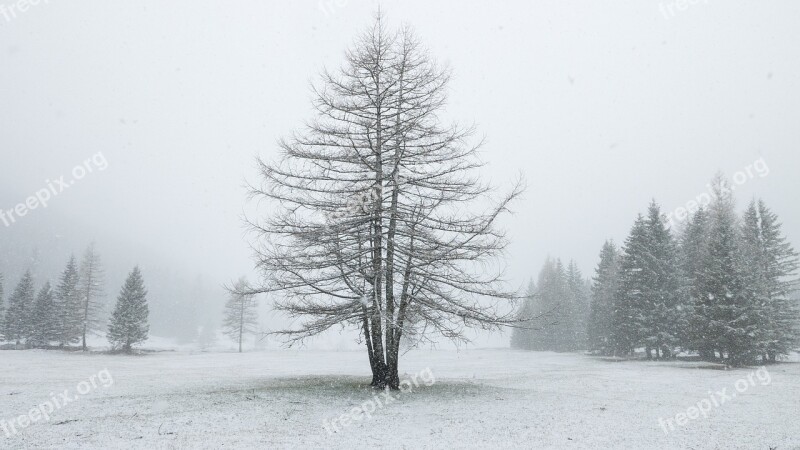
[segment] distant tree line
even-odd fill
[[[723,177],[718,176],[713,180],[714,194],[709,204],[697,208],[678,232],[671,229],[656,202],[651,202],[646,216],[637,217],[621,249],[609,240],[603,245],[591,287],[591,300],[587,318],[586,340],[577,346],[601,355],[627,356],[642,348],[649,359],[674,358],[679,352],[693,352],[705,360],[721,361],[733,366],[776,361],[796,348],[800,341],[799,312],[794,294],[797,284],[798,255],[784,236],[777,215],[768,208],[763,200],[752,200],[741,216],[737,215],[731,190]],[[572,330],[581,323],[582,315],[573,313],[575,294],[566,289],[551,291],[553,263],[546,263],[537,287],[523,307],[544,312],[551,306],[555,309],[552,324],[539,330],[519,329],[512,335],[512,346],[529,349],[552,350],[570,350],[562,345],[563,336],[576,336]]]
[[[87,335],[98,334],[106,327],[107,337],[113,348],[130,353],[133,346],[146,340],[149,328],[148,321],[149,314],[144,284],[138,267],[133,269],[121,291],[107,326],[104,314],[105,303],[103,286],[104,274],[99,256],[92,245],[87,249],[79,266],[74,256],[70,257],[56,285],[47,281],[37,290],[30,270],[25,272],[5,302],[2,277],[0,273],[0,340],[12,342],[15,348],[68,348],[79,346],[82,350],[87,351]]]
[[[539,327],[515,328],[512,336],[511,347],[531,350],[572,351],[586,349],[586,333],[590,296],[590,283],[582,275],[573,260],[565,268],[560,259],[547,258],[540,272],[536,283],[531,282],[520,313],[521,317],[542,317],[544,322]]]

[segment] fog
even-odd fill
[[[243,218],[269,214],[269,206],[248,200],[246,183],[259,183],[255,160],[278,158],[277,139],[290,134],[312,116],[310,84],[324,67],[337,68],[356,35],[369,25],[379,5],[391,24],[410,23],[435,57],[453,69],[447,116],[464,124],[474,123],[486,141],[481,157],[488,163],[483,176],[504,191],[520,173],[528,182],[524,198],[511,206],[515,214],[502,219],[512,241],[506,261],[510,283],[524,287],[548,255],[576,261],[586,277],[591,275],[604,239],[624,240],[636,215],[655,198],[668,213],[703,194],[717,170],[733,179],[740,210],[753,197],[764,198],[781,219],[790,242],[800,243],[799,177],[800,107],[800,5],[793,2],[698,2],[683,8],[668,2],[583,2],[580,8],[558,1],[496,3],[452,1],[316,2],[98,1],[73,2],[50,0],[21,11],[0,10],[0,209],[7,212],[45,188],[51,193],[46,206],[40,205],[0,223],[0,267],[8,292],[24,270],[33,266],[39,278],[56,279],[71,252],[79,256],[93,240],[106,265],[108,298],[114,298],[130,268],[140,263],[156,305],[181,290],[202,317],[215,315],[226,295],[222,286],[243,275],[257,279]],[[154,307],[154,323],[181,322],[171,309]],[[507,335],[479,338],[482,345],[507,345]],[[62,191],[52,182],[62,176],[75,182]],[[267,329],[285,322],[283,318],[264,315]]]

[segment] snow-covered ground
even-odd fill
[[[412,448],[721,448],[800,448],[800,363],[792,362],[774,366],[754,375],[754,369],[718,370],[696,362],[615,362],[580,355],[489,349],[456,352],[418,350],[407,353],[401,363],[407,378],[417,377],[418,383],[389,404],[377,407],[374,391],[368,387],[368,366],[364,352],[276,351],[242,353],[158,352],[129,357],[95,353],[87,354],[37,350],[0,352],[0,421],[15,423],[18,432],[7,438],[0,423],[0,448],[360,448],[369,447]],[[87,393],[23,429],[16,418],[38,405],[58,399],[65,389],[70,396]],[[690,408],[699,404],[710,410],[680,426],[675,423],[677,413],[694,415]],[[350,414],[350,426],[342,426],[342,414]],[[669,430],[667,419],[672,420],[675,431]],[[362,411],[374,409],[369,419]]]

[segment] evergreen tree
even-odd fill
[[[742,249],[746,266],[747,291],[754,308],[758,313],[759,330],[755,333],[763,360],[774,362],[779,355],[786,355],[798,344],[798,311],[795,302],[791,300],[791,295],[796,286],[796,271],[798,267],[798,256],[781,232],[777,216],[766,205],[763,201],[752,201],[745,212],[742,222]]]
[[[686,316],[688,320],[687,328],[681,337],[681,347],[698,350],[702,359],[708,360],[713,358],[713,350],[705,344],[702,335],[702,328],[698,328],[698,322],[692,319],[695,314],[695,305],[699,304],[699,297],[701,293],[701,278],[702,264],[707,250],[709,227],[709,211],[701,207],[692,215],[682,233],[680,240],[680,262],[683,279],[682,291],[686,302]]]
[[[539,274],[537,281],[538,290],[534,298],[535,311],[536,315],[548,315],[551,319],[551,324],[531,333],[530,341],[532,350],[540,350],[559,351],[563,350],[566,310],[564,303],[567,296],[565,282],[565,273],[563,265],[559,259],[547,258]]]
[[[534,282],[531,278],[527,290],[518,314],[518,317],[523,318],[531,318],[536,316],[535,309],[534,298],[536,294],[536,287]],[[532,345],[531,342],[531,328],[529,327],[516,327],[512,329],[511,343],[511,347],[515,349],[530,349]]]
[[[55,298],[49,282],[46,282],[39,292],[32,310],[32,323],[33,327],[31,335],[31,341],[34,346],[47,347],[52,340],[57,340],[59,333],[58,311],[56,307]]]
[[[120,348],[124,353],[130,353],[133,346],[146,340],[148,336],[149,328],[148,321],[149,311],[147,303],[147,292],[145,288],[140,270],[137,265],[129,275],[117,299],[116,305],[111,318],[107,336],[114,349]]]
[[[613,303],[611,340],[615,346],[614,355],[630,355],[642,341],[641,331],[643,327],[644,317],[643,307],[646,303],[647,283],[642,274],[648,267],[647,243],[648,237],[647,223],[644,217],[639,214],[625,242],[620,260],[619,287],[616,292]]]
[[[683,282],[677,244],[667,226],[658,204],[654,201],[649,205],[647,217],[638,217],[625,246],[621,264],[620,287],[617,292],[614,322],[612,338],[618,345],[617,350],[622,354],[629,354],[633,349],[643,346],[646,350],[648,358],[652,358],[655,350],[655,358],[667,358],[673,356],[688,326],[688,316],[685,306]]]
[[[757,352],[765,361],[768,346],[773,337],[771,331],[772,320],[768,297],[764,267],[765,258],[761,225],[755,200],[751,202],[742,217],[740,232],[739,249],[742,261],[746,270],[742,271],[741,275],[743,279],[743,290],[742,294],[753,309],[753,315],[756,323],[752,332],[754,344],[757,348]]]
[[[687,326],[682,293],[682,280],[678,257],[678,249],[657,203],[652,202],[649,207],[646,221],[647,231],[647,239],[644,254],[645,269],[637,274],[643,278],[646,289],[643,296],[644,304],[639,306],[642,320],[640,331],[643,345],[648,349],[655,349],[655,358],[672,357]]]
[[[701,262],[697,296],[692,319],[694,329],[698,331],[698,347],[711,349],[712,352],[716,352],[730,365],[741,365],[753,361],[758,354],[759,324],[761,313],[748,287],[746,271],[741,246],[738,219],[734,211],[734,202],[727,182],[719,175],[713,180],[714,200],[710,207],[710,222],[707,249]]]
[[[528,290],[527,297],[519,313],[520,317],[537,317],[543,319],[540,327],[516,329],[512,337],[512,347],[533,350],[560,351],[573,351],[586,348],[586,324],[588,313],[588,285],[573,262],[566,271],[560,260],[547,258],[539,274],[536,284],[531,283]]]
[[[226,335],[238,342],[238,351],[242,353],[242,342],[245,335],[255,333],[257,324],[257,305],[253,295],[244,293],[249,291],[248,284],[244,278],[240,278],[236,283],[226,303],[224,313],[223,330]]]
[[[772,334],[774,339],[767,348],[767,353],[770,360],[774,362],[778,355],[787,355],[791,349],[796,349],[800,340],[800,329],[798,323],[798,305],[796,299],[792,299],[792,295],[796,292],[797,284],[798,255],[781,231],[781,225],[776,214],[771,211],[762,200],[758,203],[761,225],[764,253],[764,267],[767,296],[772,323]]]
[[[82,329],[82,308],[81,295],[78,288],[79,278],[79,274],[76,262],[75,257],[71,256],[62,274],[57,287],[55,296],[56,306],[58,313],[58,333],[57,340],[62,347],[78,342],[80,338]]]
[[[87,249],[81,264],[80,277],[78,288],[81,300],[81,334],[82,350],[86,352],[87,348],[86,339],[88,333],[93,333],[100,330],[102,325],[100,320],[103,310],[103,283],[104,275],[99,256],[96,252],[93,243]]]
[[[566,272],[566,285],[568,294],[567,298],[566,313],[569,320],[565,323],[566,333],[566,340],[565,345],[570,351],[587,349],[587,336],[586,332],[589,312],[589,286],[574,261],[571,259]]]
[[[32,316],[32,310],[35,296],[33,279],[30,271],[28,269],[23,276],[9,298],[9,304],[6,314],[6,339],[10,341],[15,341],[17,346],[21,344],[23,340],[29,340],[33,327],[31,322]]]
[[[606,241],[600,253],[600,261],[596,269],[592,287],[592,297],[587,331],[588,337],[588,349],[606,356],[613,354],[614,348],[612,337],[612,314],[614,310],[614,302],[617,291],[619,289],[620,255],[613,241]]]

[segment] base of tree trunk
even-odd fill
[[[392,390],[399,390],[399,377],[397,367],[392,367],[382,362],[377,362],[372,369],[373,374],[372,383],[369,385],[377,389],[386,389],[387,387]]]

